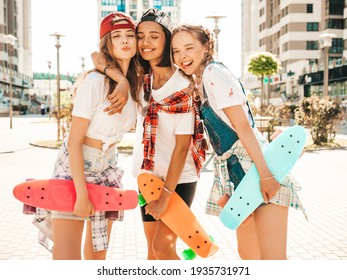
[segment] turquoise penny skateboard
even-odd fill
[[[306,142],[306,132],[304,128],[300,126],[294,126],[287,129],[283,132],[268,145],[264,148],[263,152],[265,160],[270,170],[277,181],[281,183],[289,173],[302,153]],[[223,209],[220,215],[220,218],[223,224],[229,228],[234,230],[264,201],[260,189],[260,178],[255,165],[253,163],[250,168],[241,181],[236,190],[232,195]]]

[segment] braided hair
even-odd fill
[[[172,38],[177,32],[184,31],[185,31],[189,33],[204,46],[206,46],[208,51],[207,52],[203,61],[200,67],[201,70],[205,69],[206,65],[212,61],[213,59],[214,61],[215,53],[215,35],[210,30],[206,28],[201,25],[187,24],[183,24],[173,29],[172,34]],[[194,78],[190,75],[185,74],[181,69],[179,71],[190,80],[190,81],[195,83]],[[172,45],[171,48],[171,55],[172,65],[174,65],[173,60],[173,56]],[[195,87],[195,95],[199,95],[197,93],[197,87]]]

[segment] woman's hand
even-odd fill
[[[273,177],[269,177],[262,179],[260,179],[260,189],[265,202],[265,203],[269,203],[269,199],[270,199],[279,191],[280,187],[280,183],[272,176]]]
[[[168,195],[162,193],[161,197],[157,200],[152,201],[146,205],[145,209],[146,213],[151,215],[154,219],[159,220],[160,220],[163,215],[166,211],[168,207],[171,195],[172,194],[168,194]]]
[[[96,69],[103,73],[105,68],[107,65],[106,61],[103,56],[100,52],[99,52],[96,51],[92,53],[91,56],[93,63]]]
[[[88,217],[94,215],[95,211],[94,212],[94,207],[90,200],[89,201],[88,193],[87,195],[83,195],[77,196],[74,206],[73,214],[77,216],[85,218],[86,217]]]
[[[100,52],[93,52],[91,55],[93,63],[96,69],[108,76],[117,83],[117,85],[113,92],[107,97],[112,104],[103,110],[110,115],[116,114],[117,113],[121,113],[123,108],[126,104],[129,96],[129,88],[130,88],[128,80],[124,76],[122,72],[118,69],[113,68],[109,68],[105,74],[104,71],[106,69],[107,63],[103,56]]]
[[[109,115],[112,115],[116,113],[121,113],[123,108],[126,104],[129,96],[129,83],[127,79],[122,77],[114,90],[111,95],[108,96],[109,101],[113,104],[104,109],[104,112],[108,112]]]

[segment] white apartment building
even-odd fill
[[[100,23],[101,19],[111,12],[118,11],[126,13],[132,16],[135,21],[141,18],[143,12],[149,8],[154,7],[163,10],[169,14],[174,24],[179,22],[181,14],[180,15],[181,0],[97,0],[98,4],[98,19]]]
[[[282,66],[281,72],[271,78],[270,91],[270,102],[275,103],[290,101],[294,102],[305,96],[310,96],[313,92],[322,96],[323,88],[324,54],[322,48],[320,35],[324,33],[332,33],[336,35],[332,40],[332,45],[329,50],[329,95],[333,96],[338,102],[345,98],[347,93],[347,67],[346,63],[347,51],[347,1],[342,0],[242,0],[242,7],[242,80],[246,89],[256,94],[260,94],[261,81],[247,72],[248,57],[258,52],[266,51],[277,55],[281,62]]]
[[[9,109],[10,97],[10,80],[12,80],[13,103],[14,109],[19,105],[19,101],[28,99],[29,89],[33,86],[31,50],[31,0],[0,0],[0,109],[5,111]]]

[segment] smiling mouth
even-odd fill
[[[149,52],[153,51],[153,49],[149,49],[148,48],[144,49],[141,49],[143,53],[144,52]]]
[[[182,67],[185,68],[186,68],[192,65],[193,61],[187,61],[189,62],[185,62],[181,63]]]

